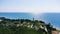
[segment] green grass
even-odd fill
[[[40,31],[33,29],[25,27],[14,27],[16,26],[8,27],[10,26],[6,27],[2,26],[4,27],[0,27],[0,34],[43,34],[41,30]]]

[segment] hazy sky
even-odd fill
[[[32,13],[36,12],[34,13],[38,12],[37,13],[41,12],[39,13],[43,12],[41,13],[46,12],[57,12],[55,11],[59,12],[60,10],[60,0],[0,0],[0,13],[1,11],[4,12],[9,12],[7,11],[11,12],[9,11],[14,12],[34,12]]]

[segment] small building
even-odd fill
[[[51,34],[57,34],[59,33],[55,30],[51,32],[53,33]]]
[[[52,33],[53,34],[58,34],[58,31],[57,30],[53,28]]]
[[[60,32],[58,33],[60,34]]]
[[[2,21],[4,21],[0,19],[0,23]]]

